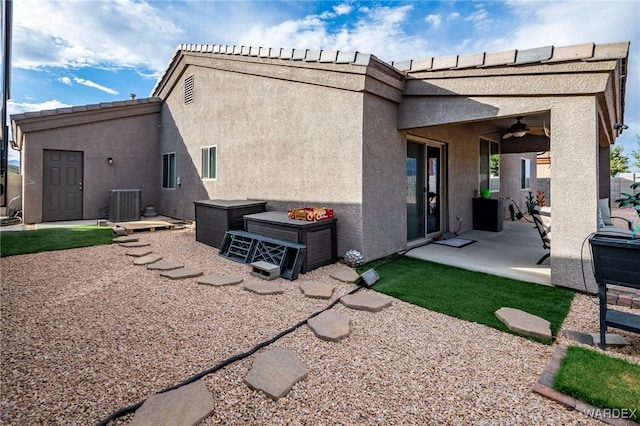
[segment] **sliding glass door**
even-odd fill
[[[406,171],[407,177],[407,241],[423,239],[434,236],[443,231],[442,222],[444,207],[444,170],[443,166],[444,146],[437,144],[422,143],[407,141]]]

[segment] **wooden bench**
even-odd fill
[[[629,313],[614,309],[607,308],[607,285],[612,285],[640,289],[640,239],[617,238],[595,234],[589,240],[596,281],[599,289],[599,303],[600,311],[599,315],[600,327],[600,346],[602,350],[606,350],[606,332],[608,326],[619,329],[640,334],[640,315]]]

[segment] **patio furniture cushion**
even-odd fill
[[[605,226],[614,226],[614,224],[611,219],[611,212],[609,202],[609,198],[598,199],[598,208],[601,213],[602,213],[603,221]]]
[[[640,235],[640,219],[633,208],[625,209],[622,208],[614,210],[613,215],[609,205],[609,198],[598,199],[598,234],[608,236],[634,238],[634,221],[639,221],[638,227],[636,232],[636,236]],[[621,223],[616,223],[612,220],[617,219]],[[624,210],[632,210],[631,212],[627,212]],[[602,222],[601,224],[600,217],[602,215]]]

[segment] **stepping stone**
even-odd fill
[[[150,254],[140,257],[134,260],[134,265],[146,265],[155,263],[162,259],[162,256],[159,255],[154,253],[150,253]]]
[[[325,283],[313,282],[304,282],[300,284],[300,289],[302,293],[306,296],[310,298],[327,299],[331,298],[334,290],[334,286]]]
[[[542,318],[517,309],[505,307],[502,307],[495,312],[496,317],[506,325],[511,330],[518,333],[530,336],[546,339],[552,339],[552,334],[550,328],[550,322]]]
[[[119,245],[123,247],[133,248],[138,247],[143,247],[150,246],[151,244],[147,242],[137,241],[132,242],[120,243]]]
[[[203,271],[198,269],[192,268],[181,268],[165,271],[160,273],[161,276],[167,277],[173,279],[182,279],[196,277],[203,275]]]
[[[118,236],[127,236],[128,234],[125,228],[117,226],[113,228],[113,233]]]
[[[350,327],[351,321],[349,317],[330,310],[322,313],[308,320],[307,324],[317,337],[323,340],[334,342],[344,339],[350,335]]]
[[[263,295],[282,294],[283,290],[278,284],[270,282],[263,283],[250,283],[244,286],[245,290],[258,294]]]
[[[141,257],[153,253],[152,249],[148,247],[141,247],[139,248],[134,248],[126,252],[126,255],[137,257]]]
[[[226,286],[239,284],[243,282],[243,278],[232,276],[206,276],[198,279],[198,284],[208,285],[215,286]]]
[[[630,346],[630,343],[623,337],[618,334],[608,333],[605,336],[605,340],[606,346],[615,347],[619,347]],[[593,345],[599,346],[600,340],[600,333],[590,333],[593,340]]]
[[[214,401],[213,397],[202,380],[198,381],[164,393],[154,395],[147,399],[143,404],[135,413],[131,426],[160,426],[158,425],[193,426],[198,425],[203,420],[212,414],[214,410]]]
[[[594,339],[592,334],[569,330],[564,330],[563,335],[567,338],[576,341],[579,343],[594,346]],[[599,343],[599,334],[597,334],[598,338],[597,337]]]
[[[355,270],[349,267],[345,266],[341,266],[334,271],[330,273],[330,277],[343,282],[354,283],[359,279],[359,275]]]
[[[119,237],[115,237],[112,241],[116,243],[121,243],[136,242],[138,241],[138,237],[132,236],[120,236]]]
[[[305,367],[292,351],[282,348],[275,348],[257,355],[254,361],[252,367],[244,381],[249,387],[255,390],[263,392],[272,399],[276,401],[280,398],[287,395],[293,385],[307,377],[308,373]]]
[[[147,269],[153,270],[157,270],[166,271],[181,268],[185,265],[182,264],[177,262],[165,261],[160,261],[147,265]]]
[[[373,312],[377,312],[392,305],[391,299],[385,298],[372,293],[357,293],[344,296],[340,299],[342,304],[349,308],[357,310],[364,310]]]

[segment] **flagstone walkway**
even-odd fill
[[[197,424],[214,412],[212,395],[200,379],[192,383],[173,390],[155,395],[146,400],[136,412],[132,423],[139,426],[146,425],[188,426]],[[270,398],[277,401],[288,393],[296,383],[306,378],[309,372],[293,351],[283,348],[273,348],[256,355],[251,369],[245,378],[245,382],[249,388],[262,392]],[[155,253],[151,245],[131,235],[121,235],[112,240],[128,250],[124,253],[134,258],[133,264],[158,271],[160,276],[175,280],[199,277],[197,284],[221,287],[240,284],[244,281],[239,277],[221,275],[203,276],[203,271],[195,267],[187,267],[180,263],[165,259]],[[348,337],[351,333],[351,319],[344,315],[328,309],[306,321],[307,325],[317,338],[331,342],[338,342]],[[351,309],[378,312],[392,305],[391,299],[368,293],[353,293],[339,298],[342,304]],[[310,282],[301,282],[299,286],[302,295],[310,298],[331,299],[335,287],[326,284]],[[274,281],[260,280],[244,284],[244,289],[259,296],[265,296],[282,293],[283,289]],[[360,276],[351,268],[346,266],[335,271],[331,277],[339,281],[355,283]]]

